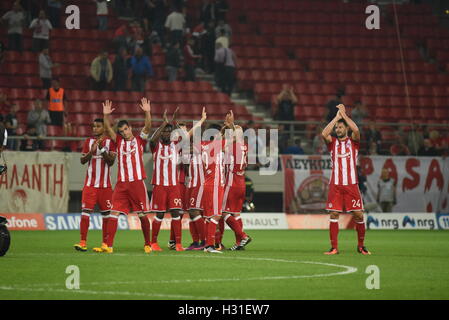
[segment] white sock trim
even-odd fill
[[[229,214],[225,216],[227,217],[224,218],[225,223],[231,215]]]
[[[365,221],[361,221],[361,222],[356,221],[357,224],[365,224]]]
[[[333,223],[338,223],[339,220],[337,219],[330,219],[329,221]]]
[[[197,216],[190,220],[195,221],[196,221],[202,218],[201,215],[199,215]]]
[[[171,219],[177,221],[181,219],[181,217],[177,216],[179,217],[174,217]]]
[[[234,216],[236,220],[240,220],[241,218],[241,217],[239,214],[238,216]]]
[[[156,215],[154,218],[154,220],[156,220],[160,222],[162,222],[163,219],[159,219]]]

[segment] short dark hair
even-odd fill
[[[125,125],[129,126],[129,122],[126,120],[120,120],[117,125],[117,128],[120,128],[124,126]]]
[[[177,123],[179,124],[177,125],[182,126],[186,126],[186,123],[182,121]]]
[[[170,124],[168,124],[164,127],[164,131],[166,128],[170,128],[168,129],[173,130],[173,125],[169,123]]]
[[[104,121],[103,118],[97,118],[93,120],[95,121],[94,122],[102,123],[103,125]]]
[[[345,119],[340,119],[336,122],[339,123],[343,123],[347,128],[348,126],[348,125]]]

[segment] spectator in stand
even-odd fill
[[[68,122],[64,124],[63,132],[64,136],[69,137],[77,137],[77,127],[76,125],[69,122]],[[76,152],[79,145],[79,141],[65,141],[64,145],[61,150],[61,151],[66,152]]]
[[[23,139],[21,140],[20,151],[36,151],[40,149],[43,149],[42,140],[38,139],[30,139],[30,137],[39,137],[35,126],[33,125],[28,125],[26,131],[23,135]]]
[[[33,105],[33,109],[28,112],[27,118],[27,122],[28,128],[30,125],[36,128],[37,135],[43,137],[47,136],[47,125],[51,124],[50,116],[48,110],[44,109],[42,103],[41,99],[36,99]],[[41,149],[45,149],[44,148],[43,140],[41,144]]]
[[[216,73],[218,72],[217,76],[218,82],[222,92],[231,95],[235,84],[235,78],[237,62],[237,58],[234,52],[231,48],[223,48],[219,42],[216,45],[217,48],[215,53]]]
[[[407,146],[404,142],[404,140],[401,136],[397,136],[396,140],[397,142],[391,145],[390,150],[391,155],[396,156],[405,156],[410,155],[410,152]]]
[[[437,150],[437,154],[440,155],[442,154],[446,146],[445,147],[445,142],[443,138],[441,137],[439,132],[436,130],[431,130],[429,134],[429,138],[431,142],[433,147]]]
[[[284,151],[283,153],[286,154],[299,155],[303,155],[304,153],[304,151],[302,147],[301,146],[301,140],[298,138],[294,139],[289,139],[289,142],[287,147]]]
[[[379,147],[377,143],[373,141],[368,145],[369,147],[368,154],[372,156],[380,155],[379,154]]]
[[[194,40],[191,36],[187,41],[186,45],[184,47],[184,64],[186,76],[186,81],[196,81],[195,68],[196,64],[196,60],[201,58],[201,55],[198,55],[194,54],[193,45],[194,47]]]
[[[176,7],[175,7],[173,12],[167,16],[166,22],[165,23],[165,27],[170,35],[170,42],[172,43],[176,42],[181,43],[183,36],[184,29],[186,21],[184,16],[181,12],[180,8]]]
[[[143,39],[143,42],[141,46],[143,50],[144,54],[151,58],[152,58],[153,54],[153,43],[160,43],[160,40],[155,32],[153,32],[151,25],[148,19],[144,18],[141,22],[141,27]]]
[[[229,6],[226,0],[218,0],[216,4],[217,9],[216,18],[218,20],[222,20],[226,21],[226,17],[227,13],[229,10]]]
[[[53,28],[59,28],[60,26],[60,16],[61,12],[62,2],[61,0],[48,0],[47,3],[50,21]]]
[[[380,150],[382,139],[381,133],[380,132],[377,128],[376,123],[373,121],[369,121],[369,126],[365,133],[367,144],[369,146],[370,150],[369,154],[372,155],[374,151],[373,148],[373,143],[375,143],[376,147],[376,154],[380,154]]]
[[[4,121],[6,130],[7,130],[8,137],[17,135],[18,124],[19,125],[17,117],[17,111],[19,110],[19,106],[15,103],[13,103],[10,108],[9,112],[5,117]],[[17,148],[17,140],[9,139],[8,138],[7,144],[7,148],[11,150],[16,150]]]
[[[144,92],[145,88],[145,85],[147,77],[151,77],[154,75],[152,65],[148,57],[148,56],[143,55],[143,50],[139,47],[135,49],[135,54],[130,59],[131,78],[132,86],[132,90],[135,91]]]
[[[97,56],[92,62],[90,68],[91,77],[93,78],[94,82],[93,89],[99,91],[104,91],[112,80],[113,76],[113,70],[112,65],[108,57],[108,52],[104,51]]]
[[[420,147],[418,151],[418,156],[438,156],[438,152],[437,149],[432,146],[432,143],[430,139],[424,139],[423,142],[423,146]]]
[[[322,137],[321,133],[323,129],[323,127],[317,126],[315,134],[313,140],[312,147],[313,151],[312,149],[313,154],[322,155],[327,153],[328,152],[327,147]]]
[[[413,123],[411,129],[409,132],[407,137],[408,147],[412,155],[417,155],[418,151],[423,144],[424,139],[422,131],[416,123]]]
[[[219,14],[218,9],[219,11],[219,9],[216,3],[216,0],[203,0],[203,4],[201,10],[200,16],[200,20],[205,24],[203,25],[208,25],[209,21],[213,20],[214,21],[218,20]]]
[[[298,103],[298,99],[294,93],[293,88],[294,87],[284,84],[282,90],[277,97],[277,104],[278,108],[276,118],[277,120],[286,121],[291,121],[295,119],[294,110],[295,105]]]
[[[219,21],[218,19],[218,24],[215,29],[215,33],[217,38],[221,36],[225,36],[230,42],[232,35],[232,30],[231,28],[224,20],[220,19]]]
[[[129,26],[130,33],[130,37],[128,43],[128,48],[129,46],[131,52],[134,52],[137,47],[141,47],[141,49],[144,42],[144,32],[141,24],[139,21],[135,20],[135,21],[131,22]]]
[[[394,180],[390,178],[390,174],[388,170],[384,168],[381,172],[381,176],[378,182],[377,202],[379,203],[383,213],[391,213],[393,207],[396,203],[396,184]]]
[[[46,98],[48,102],[48,109],[51,121],[51,125],[63,127],[64,123],[64,117],[66,114],[68,109],[67,104],[67,96],[64,89],[60,87],[59,79],[52,79],[52,86],[48,90]]]
[[[105,0],[93,0],[96,4],[96,10],[98,25],[98,29],[101,30],[107,30],[108,18],[108,8],[107,1]]]
[[[23,30],[23,25],[25,21],[25,16],[23,10],[18,1],[15,1],[11,10],[7,12],[1,17],[1,21],[8,24],[7,30],[8,38],[8,50],[22,52],[23,48],[23,42],[22,38]]]
[[[49,47],[49,43],[50,31],[53,28],[50,22],[47,18],[44,10],[39,11],[39,17],[32,21],[29,28],[33,29],[33,33],[32,48],[33,52],[40,52],[44,49]]]
[[[336,106],[342,103],[341,100],[341,93],[337,93],[332,100],[330,100],[326,105],[327,110],[328,108],[328,112],[326,117],[326,121],[329,122],[335,117],[338,111],[337,107]]]
[[[12,105],[12,104],[9,100],[8,102],[8,97],[6,93],[2,92],[0,92],[0,114],[5,114],[11,109]]]
[[[168,80],[170,82],[176,81],[178,69],[181,67],[182,61],[182,55],[180,50],[180,46],[179,42],[174,42],[170,47],[166,55],[166,68]]]
[[[42,81],[42,86],[44,89],[48,89],[51,87],[52,73],[52,69],[56,68],[60,66],[58,63],[53,63],[50,56],[49,55],[49,49],[45,47],[39,55],[39,71],[40,77]]]
[[[0,41],[0,65],[5,61],[5,57],[6,47],[2,41]]]
[[[117,53],[119,52],[121,48],[125,48],[128,49],[128,44],[130,40],[129,30],[128,25],[125,23],[119,27],[115,30],[114,34],[113,43],[114,48]]]
[[[114,88],[115,91],[122,91],[127,90],[128,68],[128,61],[127,52],[126,48],[121,48],[119,53],[115,58],[113,66]]]
[[[351,117],[356,124],[359,128],[363,128],[363,123],[364,121],[369,115],[364,104],[359,100],[357,100],[354,105],[354,107],[351,113]]]
[[[203,57],[203,69],[208,73],[214,72],[214,68],[215,44],[216,39],[215,34],[215,23],[212,19],[206,26],[205,32],[203,36],[201,36],[201,53]]]
[[[149,14],[147,16],[149,20],[153,22],[152,28],[157,34],[160,40],[163,47],[165,46],[165,24],[169,8],[167,0],[147,0],[149,10]]]
[[[216,37],[215,43],[220,43],[223,48],[228,48],[229,46],[229,39],[225,34],[223,30],[221,30],[217,38]]]

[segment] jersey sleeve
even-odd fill
[[[335,144],[336,139],[335,137],[331,137],[332,141],[330,142],[328,142],[325,140],[327,147],[328,151],[330,152],[332,151]]]
[[[89,151],[89,139],[86,139],[84,142],[83,146],[82,151],[83,154],[87,154]]]
[[[109,151],[109,152],[116,153],[117,151],[117,146],[115,142],[111,139],[110,138]]]
[[[352,140],[354,139],[350,138],[351,142],[351,143],[357,151],[360,149],[360,141]]]

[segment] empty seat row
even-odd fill
[[[381,50],[375,50],[363,48],[350,49],[342,48],[312,48],[302,47],[296,49],[294,53],[297,58],[307,60],[311,59],[320,60],[344,60],[355,61],[353,60],[362,61],[401,61],[403,56],[405,61],[423,61],[417,49],[412,49],[404,51],[402,56],[399,48],[384,48]]]

